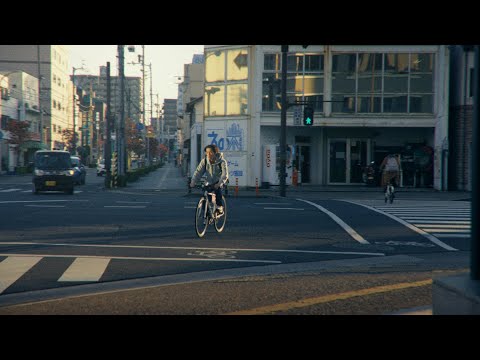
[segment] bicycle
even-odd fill
[[[208,225],[214,224],[216,231],[220,234],[224,229],[227,216],[227,209],[225,196],[222,196],[223,214],[217,214],[216,196],[213,190],[213,185],[206,184],[201,186],[203,193],[202,197],[199,200],[196,208],[195,219],[195,227],[198,238],[201,238],[205,235]]]
[[[395,189],[391,181],[390,180],[387,184],[385,194],[385,203],[387,203],[387,201],[391,204],[392,204],[395,196],[394,191],[395,193]]]

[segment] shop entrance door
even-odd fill
[[[348,139],[328,139],[329,153],[328,176],[328,184],[359,184],[363,182],[363,176],[362,178],[363,169],[370,161],[370,139]]]
[[[297,169],[300,173],[301,178],[299,178],[299,182],[304,183],[311,183],[310,174],[310,145],[306,145],[304,144],[300,145],[296,144],[295,165],[299,167]]]

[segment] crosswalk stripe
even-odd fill
[[[69,268],[65,271],[58,281],[61,282],[67,282],[90,281],[98,281],[101,277],[105,271],[110,261],[110,258],[76,258]]]
[[[5,193],[9,192],[18,191],[22,189],[7,189],[5,190],[0,190],[1,193]]]
[[[443,237],[454,238],[470,238],[470,234],[447,234],[437,233],[433,233],[431,234],[439,238]]]
[[[11,256],[0,262],[0,293],[1,293],[22,276],[43,258],[39,256],[31,256],[21,257]]]
[[[468,224],[453,224],[455,223],[449,224],[436,224],[418,223],[413,223],[413,225],[420,227],[448,228],[468,229],[470,229],[470,225]]]
[[[466,230],[460,229],[454,229],[436,228],[423,228],[421,229],[427,232],[449,233],[470,233],[470,229],[464,229]]]
[[[444,204],[432,203],[424,204],[416,203],[411,205],[383,206],[376,206],[375,208],[395,216],[436,237],[463,238],[470,237],[471,225],[471,208],[470,203],[460,204]]]
[[[455,219],[441,218],[419,218],[401,217],[406,221],[412,223],[416,222],[420,223],[420,222],[424,223],[428,222],[429,223],[441,223],[441,221],[446,221],[454,223],[464,223],[468,224],[472,223],[467,219],[461,218]]]

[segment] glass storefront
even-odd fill
[[[370,161],[370,139],[359,139],[348,138],[344,139],[328,139],[329,156],[328,177],[328,184],[358,184],[363,183],[363,169]]]

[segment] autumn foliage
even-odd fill
[[[12,120],[7,123],[6,129],[10,134],[10,138],[8,141],[9,144],[21,145],[27,141],[31,138],[29,129],[30,127],[30,121],[20,121]]]

